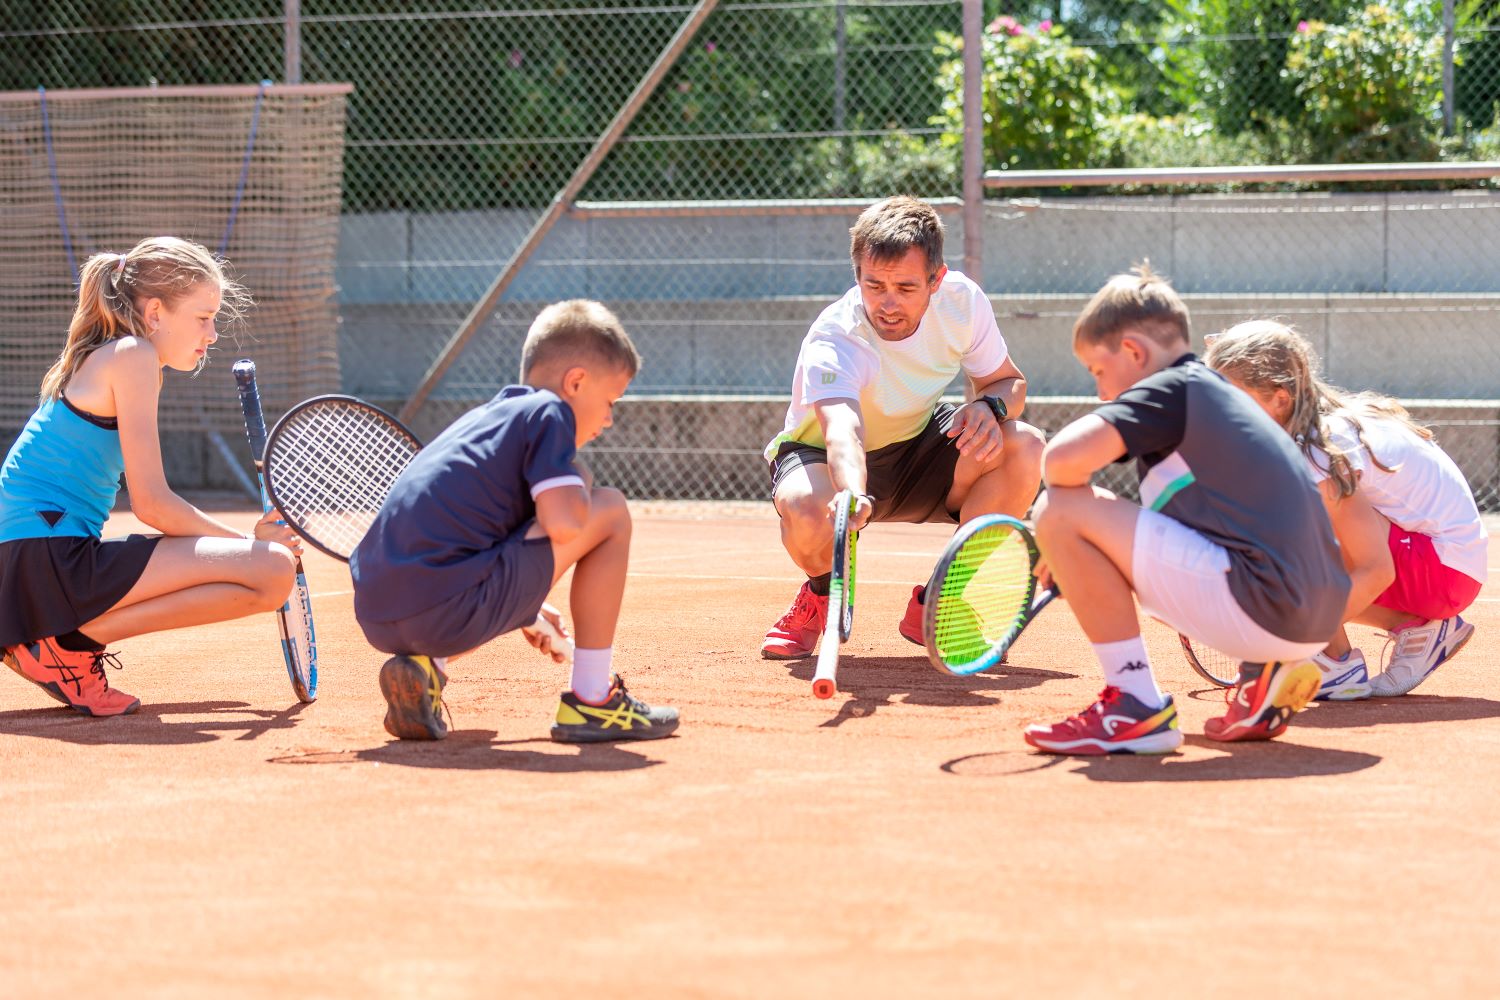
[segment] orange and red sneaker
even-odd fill
[[[804,582],[791,606],[766,634],[761,651],[762,657],[770,659],[797,659],[807,657],[813,653],[827,620],[829,597],[816,595],[811,591],[809,583]]]
[[[1304,708],[1318,693],[1322,675],[1318,667],[1309,659],[1292,663],[1271,662],[1257,669],[1251,664],[1242,664],[1239,682],[1226,692],[1227,712],[1221,717],[1210,719],[1205,723],[1205,736],[1221,742],[1272,739],[1284,731],[1292,715]]]
[[[140,708],[139,699],[111,687],[106,674],[106,663],[119,668],[117,657],[102,650],[94,652],[64,650],[52,639],[44,639],[37,642],[6,648],[3,661],[16,673],[40,687],[56,700],[86,715],[98,717],[128,714]]]

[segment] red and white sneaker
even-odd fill
[[[811,656],[826,625],[829,599],[827,595],[820,596],[813,594],[808,583],[804,582],[791,606],[767,633],[760,653],[766,659],[798,659]]]
[[[907,640],[918,645],[925,646],[923,627],[924,619],[924,607],[920,600],[924,588],[920,585],[916,585],[913,589],[909,602],[904,615],[898,626],[899,634]]]
[[[1223,716],[1205,722],[1205,736],[1218,741],[1269,740],[1281,734],[1294,714],[1306,706],[1318,693],[1322,677],[1319,667],[1309,659],[1293,663],[1268,662],[1257,672],[1251,673],[1242,665],[1239,682],[1226,692],[1227,713]]]
[[[1032,725],[1023,734],[1026,742],[1045,752],[1079,755],[1100,755],[1116,753],[1161,754],[1175,750],[1183,741],[1174,700],[1168,695],[1160,708],[1152,709],[1132,695],[1124,693],[1114,686],[1107,686],[1101,693],[1097,702],[1079,714],[1052,725]]]
[[[36,684],[58,701],[86,715],[99,717],[128,714],[140,708],[139,699],[111,687],[106,676],[106,663],[119,668],[117,657],[104,651],[84,652],[64,650],[52,639],[44,639],[34,643],[6,648],[3,662],[19,675]]]

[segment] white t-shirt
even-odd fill
[[[1359,492],[1383,516],[1406,531],[1430,537],[1441,562],[1483,584],[1487,578],[1487,533],[1467,482],[1456,464],[1435,442],[1423,439],[1396,420],[1355,411],[1365,441],[1387,471],[1372,461],[1347,416],[1336,412],[1325,421],[1330,442],[1345,452],[1352,468],[1359,473]],[[1326,452],[1314,448],[1311,459],[1317,481],[1329,478]]]
[[[857,399],[860,405],[867,453],[915,437],[927,424],[940,397],[961,369],[976,380],[992,374],[1004,364],[1009,354],[989,301],[977,283],[950,269],[934,293],[915,333],[901,341],[883,341],[868,320],[857,285],[821,313],[802,342],[793,378],[792,396],[782,432],[768,444],[765,455],[770,462],[784,442],[795,441],[825,448],[826,444],[812,404],[831,399]]]

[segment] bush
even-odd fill
[[[1107,120],[1121,108],[1122,96],[1103,74],[1096,51],[1073,45],[1066,33],[1047,20],[1030,29],[1005,15],[988,25],[983,40],[985,163],[989,169],[1066,169],[1113,166],[1108,143],[1103,140]],[[946,57],[936,80],[946,99],[936,123],[944,126],[946,142],[962,135],[962,39],[940,32],[937,50]]]
[[[1434,160],[1440,153],[1442,38],[1438,35],[1418,31],[1400,14],[1385,5],[1371,4],[1352,14],[1345,23],[1301,22],[1287,57],[1286,70],[1304,107],[1302,122],[1314,158],[1328,162],[1392,162]]]

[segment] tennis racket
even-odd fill
[[[294,587],[287,600],[276,613],[286,668],[296,697],[302,702],[309,703],[316,699],[318,678],[316,638],[310,595],[300,558],[296,559]],[[235,363],[233,370],[243,414],[248,440],[257,474],[264,512],[269,513],[273,508],[267,489],[265,458],[267,447],[267,434],[256,378],[256,367],[254,361],[242,360]]]
[[[321,551],[346,563],[378,514],[392,486],[422,446],[420,440],[395,417],[380,408],[348,395],[323,395],[297,404],[278,421],[265,446],[265,483],[269,500],[300,536]],[[573,642],[539,615],[533,628],[546,634],[572,661]]]
[[[1190,667],[1204,679],[1219,687],[1232,687],[1238,682],[1241,662],[1203,644],[1195,644],[1187,635],[1179,633],[1178,637],[1185,657]]]
[[[974,675],[999,663],[1030,622],[1058,595],[1052,586],[1038,592],[1034,568],[1040,555],[1028,528],[1019,520],[1003,515],[983,515],[962,526],[953,537],[935,567],[924,593],[924,638],[931,663],[942,672],[960,676]]]
[[[833,560],[829,591],[828,617],[818,656],[813,682],[813,694],[820,699],[830,698],[836,692],[836,678],[840,647],[851,635],[855,592],[855,563],[857,531],[851,530],[850,523],[857,501],[852,491],[842,490],[834,499],[834,527]]]

